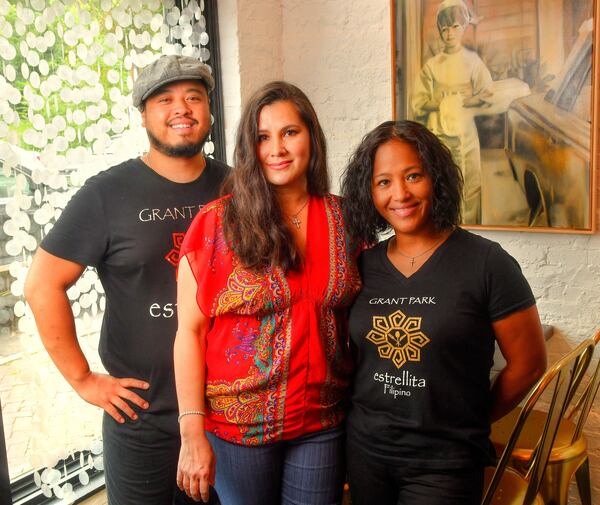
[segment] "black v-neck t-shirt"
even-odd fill
[[[496,243],[458,228],[413,275],[406,277],[395,268],[387,256],[388,240],[361,254],[359,265],[363,281],[363,289],[352,307],[349,323],[352,349],[357,363],[352,395],[352,406],[347,423],[349,439],[370,453],[398,464],[430,469],[463,468],[493,463],[493,450],[488,440],[491,399],[489,374],[492,365],[495,339],[491,323],[535,304],[534,296],[516,261]]]

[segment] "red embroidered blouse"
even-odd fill
[[[343,407],[352,368],[348,345],[346,310],[360,288],[360,279],[355,262],[358,251],[351,250],[337,197],[309,197],[306,253],[302,270],[285,272],[278,268],[270,268],[260,274],[245,269],[225,243],[222,226],[223,211],[230,197],[221,198],[204,207],[196,217],[184,239],[181,254],[187,257],[198,285],[197,302],[202,312],[213,320],[207,336],[206,364],[206,428],[219,437],[238,444],[259,445],[283,439],[290,439],[338,425],[344,417]]]

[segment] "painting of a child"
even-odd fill
[[[481,162],[479,138],[472,109],[485,107],[491,97],[492,77],[487,67],[477,53],[463,46],[463,36],[471,21],[470,12],[463,0],[443,0],[437,9],[437,28],[443,44],[443,51],[430,58],[423,66],[414,88],[411,104],[415,118],[423,123],[449,147],[456,163],[461,169],[464,179],[462,218],[464,224],[481,224]]]

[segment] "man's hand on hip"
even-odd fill
[[[143,409],[147,409],[149,405],[147,401],[131,390],[133,388],[148,390],[149,386],[147,382],[138,379],[130,378],[116,378],[106,374],[91,372],[82,379],[72,384],[77,393],[88,403],[98,406],[104,410],[119,423],[124,423],[125,420],[121,412],[128,416],[131,420],[137,420],[138,416],[131,407],[128,402],[132,403]]]

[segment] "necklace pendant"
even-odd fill
[[[411,257],[410,260],[411,258],[411,267],[414,267],[415,259],[415,257]]]
[[[298,217],[299,216],[292,216],[290,219],[293,225],[298,229],[300,229],[301,221]]]

